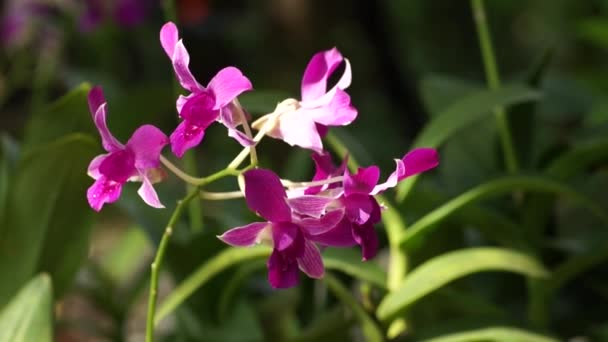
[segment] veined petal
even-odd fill
[[[299,278],[299,272],[297,260],[294,258],[287,257],[275,249],[272,253],[267,263],[268,271],[268,281],[273,288],[289,288],[298,284]]]
[[[184,120],[178,126],[175,131],[171,134],[170,138],[171,147],[172,151],[177,157],[181,158],[186,151],[191,148],[196,146],[200,143],[204,136],[204,129]]]
[[[324,246],[339,247],[349,247],[357,245],[357,243],[354,239],[352,231],[352,224],[347,218],[343,218],[335,227],[326,232],[322,234],[309,236],[308,239],[316,242]]]
[[[318,235],[323,234],[336,227],[341,221],[344,217],[345,213],[344,209],[339,209],[328,212],[320,218],[304,218],[299,221],[298,224],[304,232],[308,235]]]
[[[176,44],[179,39],[179,34],[178,30],[176,26],[173,22],[167,22],[162,26],[160,33],[160,41],[163,48],[169,58],[172,58]]]
[[[107,109],[106,111],[107,104],[102,91],[101,87],[96,86],[91,89],[88,96],[89,108],[93,117],[94,122],[100,134],[102,141],[102,145],[105,150],[109,152],[113,152],[122,149],[123,145],[112,135],[107,126],[106,121]]]
[[[272,237],[275,249],[281,252],[288,253],[295,257],[299,257],[303,252],[303,244],[304,238],[301,233],[298,226],[290,222],[279,222],[272,224]]]
[[[253,169],[244,173],[245,185],[245,195],[248,206],[259,215],[269,221],[274,222],[289,222],[291,219],[291,210],[286,201],[286,194],[278,176],[269,170],[263,169]]]
[[[161,130],[154,126],[150,125],[143,125],[137,129],[127,143],[126,146],[132,150],[135,155],[135,166],[139,169],[157,168],[160,164],[159,160],[162,149],[169,143],[169,139]]]
[[[88,188],[87,193],[87,197],[89,205],[96,211],[100,211],[105,203],[112,203],[118,200],[121,194],[122,184],[120,183],[109,180],[104,177],[101,177],[95,181],[92,186]]]
[[[300,270],[301,270],[310,277],[318,279],[324,277],[324,267],[321,255],[316,245],[312,242],[307,240],[305,243],[304,253],[303,256],[297,259]]]
[[[375,257],[378,249],[379,243],[374,227],[371,223],[367,223],[363,225],[358,225],[354,224],[352,232],[355,240],[361,246],[362,250],[362,260],[365,261],[369,260]]]
[[[325,94],[327,89],[327,80],[342,61],[343,57],[336,48],[332,48],[332,49],[316,53],[309,62],[304,72],[301,84],[301,90],[302,100],[304,101],[317,99]]]
[[[249,79],[243,75],[239,69],[235,67],[226,67],[218,72],[211,80],[208,85],[208,89],[211,89],[215,95],[216,102],[214,108],[219,109],[227,105],[235,98],[243,92],[252,89],[252,85]]]
[[[380,171],[378,167],[374,165],[366,168],[358,168],[357,173],[352,175],[347,170],[344,174],[344,179],[343,183],[344,187],[344,192],[345,196],[349,196],[353,194],[369,194],[373,190],[377,183],[380,175]]]
[[[287,113],[281,116],[279,126],[280,135],[283,141],[293,146],[295,145],[312,150],[318,153],[322,153],[323,151],[322,141],[317,130],[315,122],[310,118],[303,115],[298,110],[293,112]]]
[[[310,216],[318,218],[325,214],[325,211],[328,205],[334,201],[334,198],[324,196],[310,195],[303,195],[296,197],[287,199],[288,204],[294,212],[298,213],[298,214]]]
[[[176,44],[171,58],[175,73],[179,81],[183,88],[193,92],[203,89],[203,88],[196,80],[189,69],[189,62],[190,58],[188,53],[184,45],[182,40],[180,39]]]
[[[96,180],[102,176],[99,170],[100,165],[103,161],[109,154],[101,154],[103,155],[96,156],[90,163],[88,167],[87,174],[91,177]]]
[[[375,195],[388,189],[396,186],[398,182],[410,176],[421,173],[436,167],[439,163],[438,155],[436,150],[431,148],[416,148],[405,155],[401,160],[395,158],[396,165],[396,169],[387,179],[384,183],[377,185],[370,194]]]
[[[137,193],[143,199],[146,204],[155,208],[165,208],[163,204],[161,203],[155,190],[150,180],[146,176],[142,174],[142,184]]]
[[[241,247],[247,247],[259,243],[259,236],[263,229],[270,226],[268,222],[255,222],[250,224],[230,229],[220,236],[218,238],[229,245]]]

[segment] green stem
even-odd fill
[[[156,255],[152,264],[151,265],[151,271],[149,295],[147,316],[146,335],[146,342],[153,342],[154,338],[154,325],[158,286],[159,271],[161,266],[167,246],[173,231],[173,228],[182,214],[188,203],[198,195],[198,191],[193,191],[186,196],[183,200],[179,201],[166,227],[160,242]]]
[[[501,88],[499,75],[488,26],[484,7],[483,0],[471,0],[471,4],[479,41],[488,86],[491,90],[495,90]],[[507,169],[510,173],[516,173],[519,168],[509,127],[504,107],[499,107],[495,109],[495,113],[500,139],[504,152],[505,162]]]

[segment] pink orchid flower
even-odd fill
[[[253,144],[252,140],[235,128],[246,119],[236,117],[233,102],[236,97],[245,91],[252,90],[252,85],[248,78],[244,76],[240,70],[234,67],[227,67],[219,71],[212,79],[206,87],[202,86],[194,77],[189,69],[189,55],[179,35],[176,25],[170,21],[161,28],[160,39],[162,47],[171,60],[176,75],[182,87],[191,93],[186,96],[180,96],[176,105],[178,113],[183,120],[170,137],[172,152],[179,157],[182,157],[186,150],[196,146],[201,142],[204,136],[205,129],[216,120],[228,128],[228,136],[235,138],[242,146],[249,146]]]
[[[140,181],[143,183],[137,192],[147,204],[156,208],[164,208],[159,199],[152,185],[156,178],[160,164],[160,152],[169,141],[166,135],[157,128],[151,125],[143,125],[136,130],[125,145],[121,144],[111,133],[106,124],[107,103],[101,87],[94,87],[89,93],[88,97],[89,107],[94,122],[100,134],[103,148],[109,153],[97,156],[91,162],[88,168],[88,173],[96,182],[87,190],[87,198],[90,205],[95,211],[100,211],[104,204],[117,201],[121,193],[123,184],[129,181]]]
[[[312,57],[305,70],[301,84],[301,100],[287,99],[280,104],[274,112],[263,117],[253,123],[253,127],[259,130],[265,129],[268,135],[276,139],[280,139],[293,146],[295,145],[322,153],[323,149],[321,138],[326,134],[328,126],[342,126],[350,124],[357,116],[357,111],[350,103],[350,97],[344,90],[350,85],[352,77],[350,64],[335,47],[326,51],[319,52]],[[346,69],[336,84],[328,90],[328,80],[344,60]]]

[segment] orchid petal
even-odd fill
[[[316,123],[327,126],[341,126],[348,125],[357,118],[357,110],[350,104],[350,96],[344,91],[340,89],[337,89],[331,101],[326,105],[313,108],[307,108],[305,102],[300,110],[302,114],[313,119]]]
[[[280,133],[280,138],[292,146],[296,145],[305,148],[310,149],[318,153],[322,153],[323,149],[322,142],[314,121],[310,118],[303,115],[298,111],[287,113],[281,116],[279,129]]]
[[[126,146],[132,150],[135,155],[135,166],[139,169],[157,168],[160,164],[159,160],[162,149],[169,143],[169,139],[167,137],[161,130],[154,126],[150,125],[143,125],[137,129],[127,143]]]
[[[198,145],[204,137],[204,130],[200,127],[196,126],[185,120],[182,121],[171,135],[169,139],[170,139],[171,147],[172,151],[177,157],[181,158],[187,150]]]
[[[291,211],[286,201],[286,194],[278,176],[269,170],[263,169],[253,169],[244,173],[245,185],[245,195],[248,206],[259,215],[269,221],[274,222],[289,222],[291,219]]]
[[[395,160],[396,164],[396,169],[387,179],[384,183],[377,185],[370,194],[375,195],[388,189],[396,186],[398,182],[406,178],[426,171],[435,168],[439,163],[438,155],[436,150],[431,148],[416,148],[405,155],[401,160],[397,159]]]
[[[214,93],[206,90],[197,92],[194,96],[189,96],[183,105],[179,113],[182,118],[189,121],[195,125],[204,129],[211,125],[220,115],[220,111],[213,108],[215,101]]]
[[[269,226],[268,222],[255,222],[250,224],[230,229],[220,236],[218,238],[229,245],[241,247],[248,247],[253,245],[259,243],[259,236],[263,229]]]
[[[92,186],[88,188],[87,193],[87,197],[89,205],[96,211],[99,212],[102,208],[105,203],[112,203],[118,200],[120,196],[122,185],[121,183],[115,182],[105,178],[106,177],[101,177],[95,181]]]
[[[375,257],[378,249],[379,243],[375,230],[372,224],[368,223],[362,225],[353,225],[353,236],[355,240],[361,246],[362,252],[362,260],[365,261],[369,260]]]
[[[324,246],[341,247],[349,247],[357,245],[357,242],[354,240],[352,230],[352,224],[347,218],[343,218],[335,227],[322,234],[310,236],[309,235],[308,239],[316,242]]]
[[[156,192],[150,180],[146,176],[142,176],[142,184],[138,190],[138,195],[143,199],[146,204],[155,208],[165,208],[164,206],[160,201]]]
[[[107,126],[106,121],[107,109],[106,111],[107,104],[101,88],[97,86],[91,89],[88,96],[89,108],[93,117],[94,122],[99,132],[102,139],[102,145],[105,150],[109,152],[113,152],[122,149],[123,145],[112,135]]]
[[[187,96],[181,95],[180,94],[176,102],[176,108],[178,113],[181,113],[184,105],[186,104],[186,102],[194,96],[197,94],[193,93],[192,93]]]
[[[168,22],[161,27],[160,36],[160,41],[163,48],[169,58],[173,57],[175,46],[179,38],[179,34],[178,30],[176,26],[173,22]]]
[[[254,145],[255,141],[242,132],[235,128],[242,123],[240,118],[235,118],[232,111],[229,107],[225,107],[220,110],[219,120],[228,130],[228,136],[232,137],[244,147],[248,147]]]
[[[328,79],[342,61],[343,57],[336,48],[332,48],[332,49],[316,53],[311,59],[304,72],[301,84],[301,90],[302,100],[304,101],[317,99],[326,93]]]
[[[322,259],[319,251],[316,245],[312,242],[306,240],[303,256],[297,259],[300,270],[301,270],[310,277],[318,279],[324,277],[324,268]]]
[[[102,175],[99,170],[100,165],[109,154],[101,154],[103,155],[96,156],[90,163],[88,167],[87,174],[91,177],[96,180],[101,177],[102,177]]]
[[[374,209],[374,203],[375,199],[367,194],[352,194],[354,195],[343,197],[342,202],[346,210],[346,215],[350,221],[356,224],[362,224],[368,222],[372,216]]]
[[[317,218],[321,217],[325,212],[326,207],[332,202],[334,201],[334,198],[324,196],[306,195],[296,197],[287,199],[288,204],[294,212],[303,215],[311,216]]]
[[[137,173],[137,170],[135,166],[135,155],[131,150],[127,149],[116,151],[107,155],[99,165],[99,173],[103,175],[106,178],[115,182],[121,183],[125,182]]]
[[[272,253],[267,263],[268,271],[268,281],[273,288],[288,288],[297,285],[299,281],[299,271],[297,261],[294,259],[287,257],[275,249]]]
[[[184,45],[182,40],[180,39],[176,44],[171,58],[175,73],[179,81],[183,88],[188,90],[194,92],[204,89],[197,81],[190,71],[189,66],[190,57]]]
[[[288,252],[295,257],[300,256],[303,251],[303,238],[300,233],[299,227],[292,223],[288,222],[280,222],[272,224],[272,237],[275,249],[281,252]]]
[[[327,213],[320,218],[307,218],[301,219],[298,223],[303,231],[310,235],[318,235],[323,234],[336,227],[340,223],[343,218],[345,214],[344,209],[338,209]]]
[[[379,180],[380,172],[379,168],[376,166],[372,166],[365,168],[358,168],[357,173],[352,175],[347,170],[344,175],[344,179],[343,183],[344,187],[344,192],[345,196],[349,196],[352,194],[369,194],[374,188]]]
[[[315,173],[312,179],[314,181],[327,179],[334,175],[336,169],[333,164],[332,159],[330,154],[326,152],[318,153],[314,152],[311,156],[315,164]],[[305,190],[305,194],[316,194],[321,191],[324,185],[318,186],[310,187]]]
[[[244,92],[252,89],[252,85],[249,79],[243,75],[239,69],[235,67],[226,67],[218,72],[211,80],[208,85],[208,89],[212,90],[216,97],[215,109],[219,109],[227,105],[239,95]]]
[[[305,108],[313,108],[325,106],[329,105],[335,97],[338,90],[342,90],[346,89],[350,85],[352,78],[352,74],[350,62],[346,59],[344,59],[345,63],[345,70],[343,74],[337,84],[324,94],[317,98],[302,100],[300,103],[301,106]]]

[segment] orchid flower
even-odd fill
[[[328,126],[342,126],[350,124],[357,117],[357,110],[350,103],[350,97],[344,90],[350,85],[352,76],[350,64],[335,47],[326,51],[319,52],[312,57],[305,70],[301,83],[301,100],[288,99],[279,104],[274,112],[264,116],[253,123],[253,127],[259,130],[265,130],[266,134],[274,138],[280,139],[293,146],[295,145],[322,153],[323,149],[321,138],[326,134]],[[344,60],[345,69],[337,84],[328,90],[328,80]]]
[[[79,28],[85,32],[91,31],[100,25],[105,18],[111,18],[119,25],[127,28],[135,26],[141,23],[145,18],[152,3],[147,0],[83,0],[84,9],[79,20]]]
[[[88,202],[94,210],[100,211],[104,204],[114,202],[119,198],[123,184],[129,181],[141,181],[142,184],[138,191],[141,198],[149,205],[156,208],[164,208],[159,199],[152,185],[158,178],[160,163],[160,152],[169,141],[166,135],[157,128],[151,125],[144,125],[138,128],[124,146],[111,133],[106,124],[107,104],[101,87],[94,87],[89,93],[88,97],[89,107],[95,124],[100,134],[103,148],[109,153],[97,156],[91,162],[88,168],[88,174],[96,181],[87,191]]]
[[[266,240],[273,244],[273,251],[267,263],[269,284],[275,288],[286,288],[294,286],[298,283],[298,269],[312,278],[321,278],[324,274],[324,267],[319,250],[315,244],[315,236],[325,233],[335,227],[341,220],[344,215],[343,210],[335,210],[327,213],[321,217],[314,217],[316,211],[313,207],[306,213],[314,216],[297,213],[288,204],[287,195],[280,181],[279,177],[269,170],[255,169],[244,172],[246,202],[250,208],[268,222],[256,222],[229,230],[219,237],[223,241],[233,246],[251,246]]]
[[[380,170],[376,165],[365,168],[359,168],[353,176],[343,165],[336,169],[331,163],[329,154],[313,155],[316,167],[315,180],[328,179],[343,174],[343,179],[339,187],[336,183],[319,187],[310,187],[305,190],[306,196],[298,196],[298,201],[303,201],[308,196],[307,203],[313,203],[313,197],[318,205],[319,212],[323,212],[323,208],[342,208],[345,214],[342,220],[335,228],[323,234],[316,236],[316,241],[322,245],[341,247],[353,246],[357,244],[361,246],[363,260],[368,260],[374,257],[378,248],[378,240],[373,226],[381,220],[381,208],[374,196],[379,194],[390,188],[394,187],[405,178],[421,173],[434,168],[439,164],[438,156],[436,150],[429,148],[418,148],[409,152],[402,159],[396,159],[396,169],[389,176],[385,182],[378,184],[380,176]],[[290,199],[290,203],[294,201]]]
[[[235,128],[246,118],[240,118],[236,116],[233,101],[241,93],[252,89],[252,85],[248,78],[244,76],[240,70],[234,67],[227,67],[219,71],[212,79],[206,87],[202,86],[194,77],[189,69],[189,55],[179,35],[177,28],[173,22],[167,22],[160,31],[160,39],[162,47],[171,60],[176,75],[182,87],[191,93],[186,96],[180,96],[176,105],[178,113],[183,120],[170,137],[172,152],[181,158],[186,150],[196,146],[200,143],[204,136],[205,129],[215,121],[220,122],[228,128],[228,136],[235,138],[242,146],[249,146],[253,144],[252,140]]]

